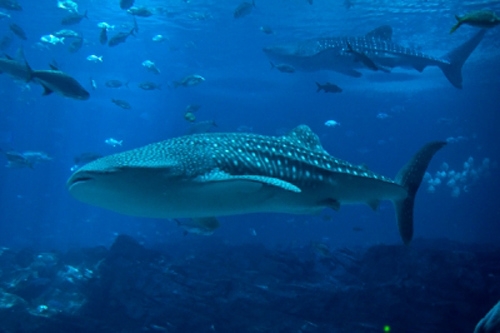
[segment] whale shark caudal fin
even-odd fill
[[[462,88],[462,68],[465,62],[481,41],[486,33],[486,29],[483,29],[478,32],[470,39],[466,42],[456,48],[442,57],[443,60],[449,61],[449,64],[444,63],[438,64],[439,67],[450,82],[454,86],[457,88]]]
[[[417,191],[422,181],[423,177],[430,162],[435,153],[445,146],[447,142],[431,142],[422,147],[399,172],[394,180],[406,189],[408,193],[406,199],[394,201],[396,212],[399,232],[402,239],[405,244],[409,244],[413,235],[413,218],[414,202]]]

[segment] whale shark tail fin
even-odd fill
[[[435,153],[441,149],[447,143],[438,141],[429,143],[423,146],[399,172],[396,177],[395,181],[406,189],[408,193],[407,197],[401,200],[394,201],[396,212],[399,232],[402,239],[405,244],[409,244],[411,242],[413,235],[413,214],[415,197],[428,166]]]

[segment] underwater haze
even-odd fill
[[[476,323],[500,299],[499,287],[488,289],[488,274],[498,275],[499,251],[483,260],[441,259],[445,268],[459,267],[453,263],[476,264],[484,289],[473,298],[440,296],[418,300],[411,312],[431,301],[437,308],[446,303],[461,302],[470,309],[433,313],[443,321],[430,320],[418,330],[409,329],[410,321],[396,322],[392,316],[402,299],[397,292],[378,322],[373,310],[364,309],[362,322],[353,311],[342,318],[351,324],[331,324],[328,311],[337,311],[335,298],[318,302],[331,310],[308,313],[289,308],[272,311],[282,297],[288,302],[300,299],[305,312],[310,298],[332,288],[333,279],[348,301],[347,291],[369,284],[381,286],[386,282],[376,270],[391,267],[404,276],[397,281],[397,288],[414,288],[403,297],[418,294],[418,288],[403,281],[407,276],[432,285],[434,257],[421,249],[438,247],[448,254],[498,246],[500,211],[497,200],[499,186],[500,138],[500,26],[486,28],[483,38],[480,27],[464,24],[454,33],[449,32],[458,17],[480,9],[500,13],[499,1],[387,0],[246,0],[160,0],[112,1],[85,0],[69,1],[0,0],[0,49],[5,56],[0,61],[0,248],[18,254],[28,250],[32,259],[40,254],[100,249],[104,252],[85,252],[87,266],[74,264],[80,256],[62,259],[48,267],[63,267],[64,279],[58,272],[30,286],[29,293],[8,292],[22,298],[28,313],[44,320],[64,311],[70,316],[95,319],[93,328],[74,319],[81,331],[124,332],[156,331],[235,332],[389,332],[392,319],[393,332],[463,332],[472,332]],[[174,219],[157,219],[128,216],[78,201],[69,193],[66,182],[74,172],[91,160],[191,133],[222,132],[283,136],[301,124],[309,125],[328,154],[392,179],[423,145],[434,140],[448,142],[431,160],[415,198],[413,236],[418,255],[403,247],[392,202],[383,200],[375,211],[367,204],[343,205],[338,211],[328,208],[310,214],[259,213],[216,217],[221,225],[208,235],[200,235]],[[134,282],[143,278],[141,269],[151,269],[151,276],[179,284],[174,294],[183,299],[175,309],[148,313],[157,304],[131,298],[112,303],[96,296],[115,285],[115,296],[126,292],[127,283],[134,284],[137,293],[158,300]],[[127,271],[116,258],[129,246],[141,253],[141,259],[130,259],[131,267],[139,263],[130,279],[117,282],[118,272]],[[78,300],[31,292],[71,279],[71,286],[57,285],[63,290],[82,291]],[[51,332],[48,322],[40,326],[32,321],[29,329],[14,323],[0,327],[1,332]],[[205,309],[247,298],[248,304],[227,308],[228,319]],[[193,276],[201,274],[205,271],[228,269],[215,280],[229,283],[223,288],[209,276],[195,280]],[[101,304],[115,319],[108,322],[87,304]],[[361,291],[352,301],[366,306],[385,296],[363,299]],[[344,264],[332,259],[339,249],[365,249],[363,253],[341,251]],[[463,76],[460,85],[445,73],[450,66]],[[464,317],[464,327],[444,327],[455,317]],[[388,256],[395,255],[408,263],[395,269]],[[413,263],[427,270],[402,274]],[[178,301],[170,290],[160,304]],[[83,296],[85,288],[95,288],[91,296]],[[439,284],[447,278],[435,276],[436,291]],[[70,324],[59,331],[76,331]],[[146,252],[159,250],[165,258]],[[269,317],[258,325],[267,308]],[[201,322],[188,324],[194,315]],[[30,261],[23,267],[40,267]],[[69,310],[69,303],[83,306]],[[78,267],[78,275],[66,267]]]

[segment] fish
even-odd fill
[[[106,22],[100,22],[97,24],[97,28],[98,27],[102,29],[105,28],[109,30],[114,30],[115,26],[116,25],[112,25]]]
[[[80,34],[72,30],[67,29],[62,29],[52,34],[57,37],[72,38],[79,38],[80,36]]]
[[[116,105],[123,109],[127,109],[127,110],[132,108],[131,105],[127,101],[118,99],[112,99],[111,101]]]
[[[153,82],[147,81],[146,81],[138,84],[138,87],[144,90],[150,90],[148,91],[154,90],[161,89],[161,87],[160,85]]]
[[[0,151],[4,154],[8,161],[5,167],[12,168],[25,168],[23,167],[33,168],[33,163],[26,158],[23,154],[15,151],[4,151],[0,149]]]
[[[124,83],[123,83],[119,80],[109,80],[105,82],[105,86],[109,88],[118,88],[123,86],[124,84],[128,89],[128,81]]]
[[[158,68],[155,63],[149,60],[146,60],[142,62],[142,66],[146,68],[149,71],[157,75],[160,74],[160,70]]]
[[[340,123],[334,120],[329,120],[325,122],[325,126],[330,127],[335,127],[340,126]]]
[[[97,90],[97,84],[95,80],[91,78],[89,78],[89,81],[92,88],[92,90]]]
[[[126,10],[130,8],[134,5],[134,0],[120,0],[120,8],[124,10]]]
[[[488,29],[500,24],[500,17],[493,12],[488,10],[477,10],[479,11],[474,11],[467,14],[461,17],[457,15],[455,16],[457,23],[451,28],[450,33],[451,34],[457,30],[462,24],[467,24],[476,27]]]
[[[195,74],[193,75],[189,75],[178,81],[174,81],[173,84],[174,88],[176,88],[180,86],[187,87],[194,86],[199,84],[205,81],[204,77],[200,75]]]
[[[353,49],[364,54],[376,64],[385,68],[390,69],[397,67],[411,68],[421,72],[428,66],[437,66],[453,86],[457,88],[462,88],[462,67],[470,55],[474,51],[485,35],[486,30],[480,30],[470,39],[441,57],[434,57],[413,49],[404,47],[392,42],[392,27],[385,25],[372,30],[364,36],[352,37],[315,38],[296,42],[265,47],[263,51],[270,60],[290,65],[301,71],[307,71],[330,70],[353,77],[361,77],[362,73],[357,70],[365,67],[365,65],[356,60],[356,56],[349,52],[347,44],[351,45]]]
[[[252,11],[253,7],[255,7],[255,1],[253,0],[250,2],[245,1],[239,4],[236,9],[235,9],[233,14],[234,18],[240,18],[249,15]]]
[[[103,45],[107,44],[108,40],[107,31],[107,27],[103,27],[100,33],[99,42]]]
[[[65,73],[57,69],[45,70],[32,70],[27,61],[24,62],[28,71],[28,77],[27,82],[32,81],[41,85],[44,89],[43,96],[47,96],[55,92],[65,97],[80,100],[87,100],[90,96],[89,92],[85,90],[77,80]]]
[[[326,93],[339,93],[343,91],[340,87],[336,85],[329,82],[324,83],[326,84],[321,84],[317,82],[315,82],[317,86],[317,92],[319,92],[322,90]]]
[[[184,235],[187,235],[189,233],[206,236],[212,235],[213,233],[220,225],[219,221],[214,217],[210,217],[208,218],[198,218],[183,220],[174,219],[178,226],[184,230]]]
[[[153,15],[153,13],[148,8],[144,7],[132,7],[128,9],[127,12],[135,16],[145,17],[149,17]]]
[[[13,0],[0,0],[0,8],[2,8],[15,11],[22,11],[23,9],[22,7],[17,1]]]
[[[184,115],[185,120],[191,123],[194,123],[196,120],[196,115],[195,117],[194,113],[190,112],[186,112]]]
[[[6,56],[0,59],[0,73],[5,73],[9,75],[16,80],[27,82],[30,78],[30,73],[28,68],[24,62],[20,62],[9,56],[5,55]]]
[[[90,55],[85,59],[88,61],[96,63],[102,63],[103,61],[103,56],[91,55]]]
[[[273,29],[269,26],[265,25],[261,26],[260,26],[259,30],[263,32],[265,34],[274,34],[274,33]]]
[[[80,37],[71,42],[70,46],[68,47],[68,51],[71,53],[75,53],[79,51],[83,45],[84,41],[83,35],[82,37],[81,35]]]
[[[206,133],[181,136],[101,158],[86,165],[71,175],[67,181],[67,189],[74,198],[82,202],[127,215],[142,217],[175,219],[182,218],[201,218],[263,212],[299,214],[316,214],[326,208],[337,210],[344,204],[366,203],[373,209],[377,208],[381,200],[391,200],[395,206],[400,236],[405,244],[409,244],[413,236],[413,213],[415,196],[431,159],[447,143],[442,141],[431,142],[424,145],[399,172],[394,180],[370,171],[364,166],[357,166],[330,155],[322,146],[317,135],[307,125],[299,125],[284,136],[267,136],[250,133]]]
[[[40,41],[46,43],[54,45],[59,44],[64,44],[64,41],[65,37],[62,37],[60,38],[56,36],[52,35],[45,35],[40,38]]]
[[[134,32],[134,28],[132,28],[128,33],[122,32],[117,33],[117,34],[110,38],[108,42],[108,46],[113,47],[118,45],[122,43],[125,43],[127,39],[130,35],[134,35],[135,36]]]
[[[118,146],[122,146],[123,140],[117,140],[113,138],[109,138],[105,140],[105,142],[106,144],[111,146],[114,147]]]
[[[27,40],[27,36],[24,30],[18,25],[14,23],[13,23],[9,25],[9,29],[18,37],[23,40]]]
[[[11,168],[23,168],[27,167],[30,168],[34,168],[34,165],[40,162],[45,162],[53,159],[44,152],[34,151],[19,152],[11,150],[9,151],[4,151],[0,149],[0,152],[4,153],[8,161],[6,167]]]
[[[159,34],[152,37],[152,41],[157,42],[162,42],[166,40],[168,40],[168,38],[160,34]]]
[[[272,62],[270,62],[271,66],[271,69],[275,68],[279,71],[285,73],[293,73],[296,71],[294,67],[290,65],[282,63],[280,64],[275,64]]]
[[[73,13],[65,17],[61,20],[61,24],[64,25],[74,25],[79,23],[85,18],[89,19],[87,15],[88,13],[87,9],[84,13],[84,14]]]
[[[65,0],[67,1],[58,1],[57,7],[68,11],[72,13],[78,13],[78,4],[70,0]]]

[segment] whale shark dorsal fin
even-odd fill
[[[295,144],[304,147],[305,149],[312,150],[319,153],[323,153],[327,154],[327,153],[322,146],[320,141],[317,135],[306,125],[299,125],[283,137],[291,141]]]
[[[368,38],[374,38],[383,40],[387,41],[391,41],[392,39],[392,27],[388,25],[383,25],[374,29],[366,34],[367,39]]]

